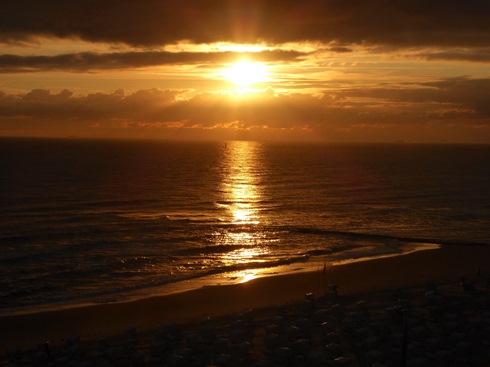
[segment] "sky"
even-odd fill
[[[490,143],[490,2],[486,0],[362,0],[184,0],[174,1],[152,0],[64,0],[17,0],[2,2],[0,14],[0,136],[229,140],[234,139],[288,141],[446,143]]]

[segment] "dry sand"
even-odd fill
[[[119,333],[131,326],[139,330],[153,330],[170,323],[178,323],[235,314],[251,309],[257,309],[304,300],[306,293],[313,292],[317,294],[324,292],[325,286],[330,283],[338,284],[339,297],[360,296],[388,290],[416,286],[422,286],[429,281],[440,283],[457,280],[459,275],[464,274],[470,278],[490,278],[490,248],[482,246],[445,246],[440,249],[421,251],[400,256],[359,262],[328,267],[326,273],[315,271],[265,277],[240,284],[221,286],[212,286],[181,293],[155,297],[130,302],[99,305],[32,314],[16,315],[0,317],[0,350],[16,347],[31,347],[48,340],[53,344],[60,343],[69,336],[78,335],[84,340],[102,336],[111,336]]]

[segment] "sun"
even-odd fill
[[[267,78],[267,69],[265,64],[260,62],[252,62],[247,60],[243,60],[235,63],[225,70],[225,77],[239,88],[244,88],[249,87],[256,83],[265,81]]]

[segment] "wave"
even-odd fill
[[[181,249],[171,252],[172,255],[179,256],[194,256],[204,254],[219,254],[226,253],[245,248],[248,247],[245,245],[211,245],[207,246],[202,246],[189,248]]]
[[[167,215],[163,213],[157,212],[154,213],[150,212],[134,212],[126,213],[128,212],[124,212],[122,213],[118,213],[117,216],[121,218],[140,220],[149,220],[168,221],[172,221],[172,219]]]
[[[303,256],[299,256],[292,258],[256,263],[244,263],[225,266],[196,273],[190,273],[168,274],[144,283],[133,284],[128,286],[112,287],[102,290],[97,290],[86,292],[82,294],[76,294],[62,295],[59,293],[52,295],[53,298],[49,300],[49,303],[75,303],[85,300],[89,300],[93,301],[103,299],[113,301],[121,300],[122,297],[133,292],[167,285],[173,283],[190,281],[196,279],[214,275],[261,268],[269,268],[303,262],[307,259]],[[36,294],[43,286],[38,287],[40,288],[32,287],[30,289],[14,290],[6,297],[2,297],[6,302],[2,302],[4,306],[0,308],[5,310],[9,307],[11,302],[7,302],[12,296],[27,298]],[[25,306],[32,307],[41,306],[47,302],[46,298],[38,300],[32,299],[27,302],[23,302]],[[125,277],[134,276],[134,273],[128,272],[127,273],[121,272],[120,276]],[[74,273],[69,272],[63,275],[73,277]]]
[[[322,236],[327,237],[343,237],[347,239],[358,240],[378,241],[382,242],[393,241],[397,241],[401,244],[406,243],[429,243],[439,245],[461,245],[484,246],[490,246],[490,243],[467,241],[464,242],[455,240],[445,240],[430,238],[411,237],[372,233],[353,232],[329,230],[313,227],[288,227],[293,232]]]
[[[157,222],[162,224],[166,223],[170,225],[195,224],[200,225],[223,223],[220,218],[209,213],[204,214],[200,212],[192,213],[192,212],[183,210],[182,212],[167,213],[146,211],[144,212],[130,212],[118,213],[117,217],[129,220],[130,221],[138,221]]]

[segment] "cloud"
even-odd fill
[[[40,119],[51,119],[55,120],[66,119],[84,121],[107,119],[118,119],[141,120],[150,119],[158,111],[176,102],[176,97],[181,91],[161,90],[157,89],[141,90],[126,96],[123,90],[118,90],[112,93],[92,93],[82,96],[74,96],[72,92],[65,90],[53,95],[49,90],[35,89],[25,94],[15,95],[0,93],[0,116],[9,117]]]
[[[337,46],[333,47],[328,48],[328,51],[330,51],[338,53],[348,53],[353,51],[353,50],[347,47]]]
[[[292,61],[308,54],[293,51],[275,50],[258,52],[216,52],[212,53],[198,52],[149,52],[97,53],[89,52],[48,56],[34,56],[0,55],[0,73],[12,73],[46,71],[62,71],[82,72],[94,70],[126,69],[162,65],[193,64],[223,62],[231,62],[241,58],[247,58],[251,60],[267,62],[282,61]]]
[[[486,63],[490,62],[490,48],[478,48],[474,49],[451,49],[444,51],[437,51],[421,53],[418,56],[422,57],[428,60],[435,60],[458,61],[483,62]]]
[[[263,134],[275,132],[288,132],[293,136],[295,131],[306,131],[319,138],[356,141],[392,141],[409,136],[412,141],[423,141],[427,136],[457,140],[457,136],[473,141],[490,143],[490,79],[473,79],[462,77],[409,85],[404,88],[386,87],[369,87],[325,92],[321,97],[301,93],[279,94],[270,89],[260,93],[240,94],[218,93],[202,93],[187,97],[189,91],[149,89],[127,94],[121,90],[110,93],[96,93],[78,96],[67,90],[52,94],[49,90],[37,89],[24,94],[15,95],[0,92],[0,133],[4,135],[15,132],[38,132],[46,129],[63,134],[73,131],[81,135],[99,134],[103,136],[115,136],[123,131],[130,136],[137,131],[153,137],[170,130],[192,130],[201,132],[219,129],[231,131],[259,131]]]
[[[411,88],[356,88],[340,91],[339,96],[345,98],[371,98],[378,102],[380,101],[397,104],[397,108],[402,108],[404,103],[412,106],[425,106],[426,111],[443,111],[447,110],[456,111],[464,111],[467,117],[486,119],[490,118],[490,79],[472,79],[463,75],[463,77],[449,78],[443,80],[423,83],[413,84]]]
[[[245,42],[263,41],[277,43],[305,40],[327,42],[335,41],[340,45],[352,44],[381,45],[394,47],[447,46],[476,47],[487,47],[490,43],[490,3],[485,0],[406,0],[389,2],[382,0],[357,1],[353,0],[183,0],[178,3],[158,0],[120,0],[92,1],[19,0],[4,2],[0,14],[0,41],[7,42],[27,41],[38,36],[47,36],[65,38],[76,37],[87,41],[121,43],[137,46],[172,44],[181,40],[188,40],[198,43],[206,43],[218,41]]]

